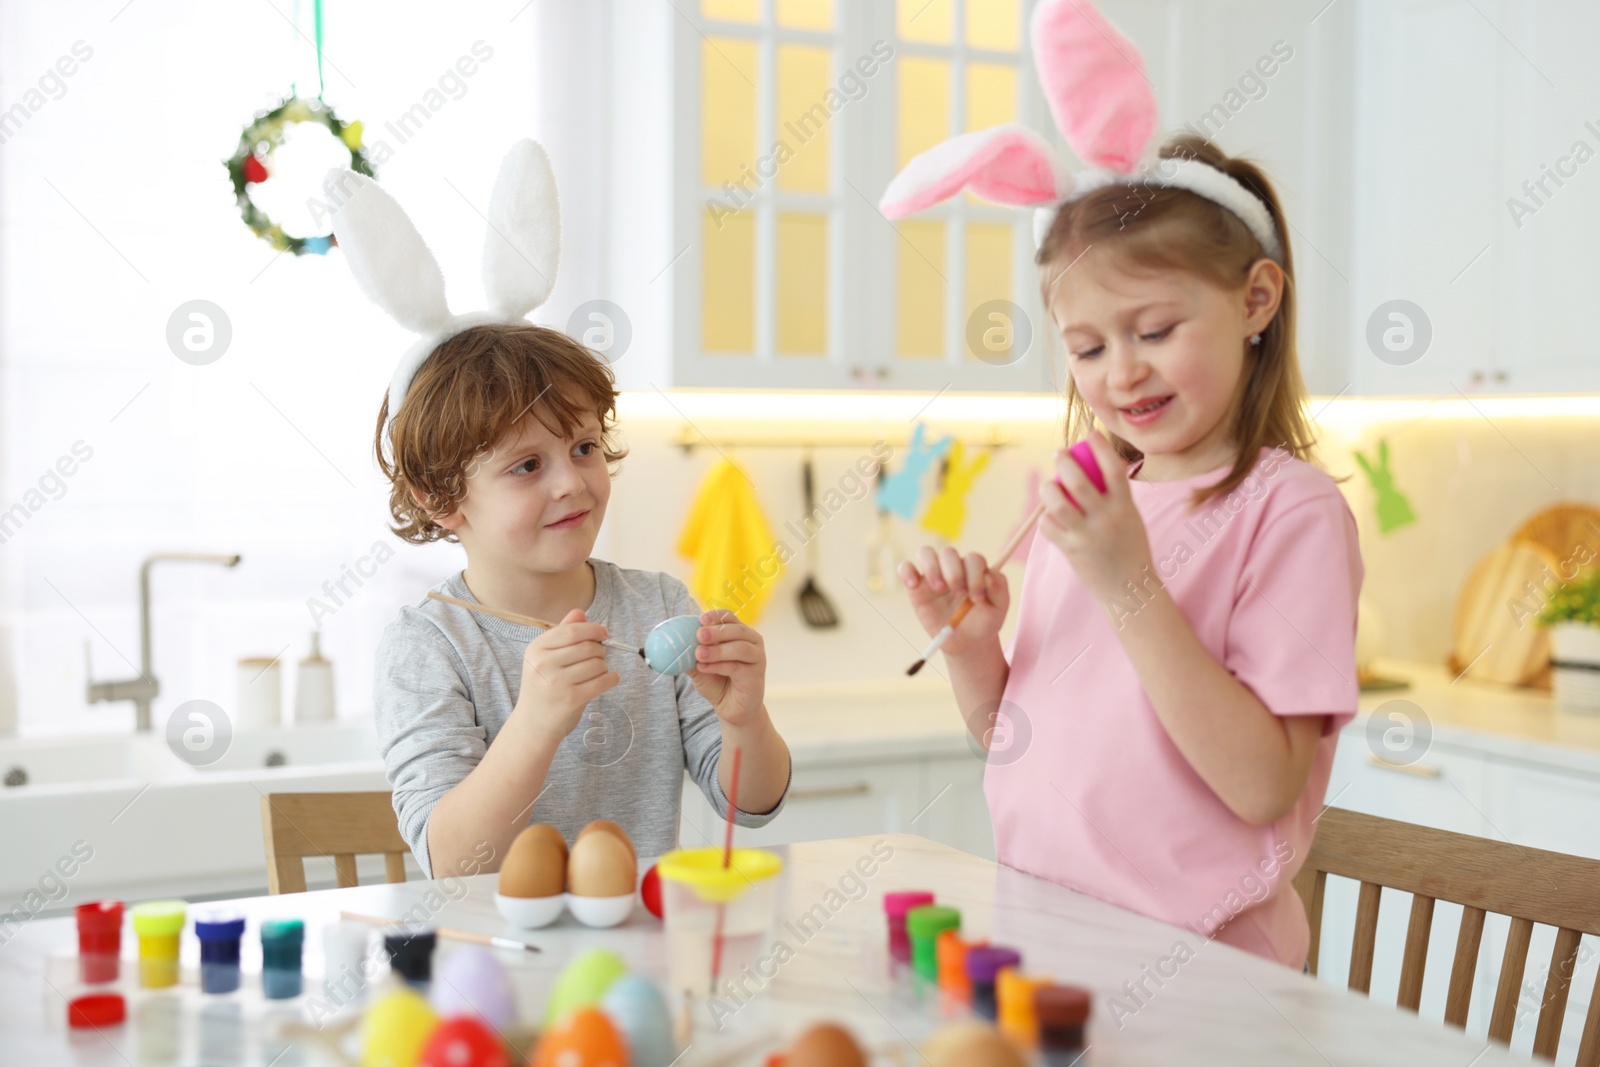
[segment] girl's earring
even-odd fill
[[[1258,333],[1251,336],[1249,340],[1252,346],[1256,346],[1260,344],[1261,338],[1261,334]]]

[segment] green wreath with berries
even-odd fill
[[[295,123],[312,122],[325,126],[350,153],[350,170],[371,177],[377,177],[362,146],[363,124],[359,121],[345,122],[320,98],[303,98],[292,94],[277,106],[261,113],[241,133],[236,153],[225,162],[231,179],[237,204],[244,222],[256,235],[269,242],[275,249],[299,255],[325,253],[337,242],[332,234],[301,237],[288,234],[253,202],[252,188],[272,178],[271,157],[282,143],[285,130]]]

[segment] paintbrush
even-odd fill
[[[478,944],[491,947],[530,952],[541,952],[536,945],[513,938],[484,934],[473,931],[444,927],[434,927],[434,933],[441,938]],[[341,918],[365,922],[380,926],[393,925],[403,925],[400,920],[345,911],[340,911]]]
[[[519,624],[546,629],[554,628],[557,624],[542,619],[513,612],[490,608],[481,604],[430,591],[427,596],[432,599]],[[643,648],[618,641],[608,639],[601,643],[607,646],[635,654],[643,659],[647,657]]]
[[[922,655],[905,673],[913,677],[952,635],[954,630],[975,605],[970,593],[954,611],[945,626],[938,632]],[[1076,442],[1067,451],[1102,495],[1107,489],[1105,480],[1088,440]],[[989,568],[997,571],[1006,564],[1026,535],[1044,514],[1046,504],[1041,502],[1016,530],[1002,549],[996,561]],[[1057,477],[1056,483],[1062,490],[1067,500],[1081,511],[1081,507]]]
[[[953,634],[954,630],[976,604],[969,593],[957,607],[946,624],[939,630],[921,656],[906,672],[908,676],[915,676],[930,659]],[[1046,505],[1041,502],[1016,530],[1001,551],[996,561],[991,565],[991,569],[998,570],[1006,564],[1024,538],[1042,516]]]
[[[728,796],[728,806],[722,866],[726,871],[731,865],[731,859],[742,750],[739,746],[735,746],[732,759],[731,786]],[[711,968],[710,995],[715,995],[716,983],[719,976],[724,942],[725,904],[719,901],[715,924]]]

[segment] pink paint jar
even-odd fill
[[[934,904],[935,895],[930,891],[911,890],[891,892],[884,895],[883,906],[888,925],[890,956],[897,963],[910,963],[912,956],[912,949],[906,926],[906,914],[913,908]]]

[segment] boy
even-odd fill
[[[425,872],[445,874],[492,856],[482,868],[496,871],[513,838],[530,822],[552,823],[570,843],[589,821],[605,817],[626,828],[640,857],[656,856],[678,846],[680,780],[686,766],[720,817],[726,818],[734,746],[742,749],[737,822],[752,827],[771,821],[788,790],[790,753],[764,708],[765,653],[761,635],[726,611],[700,613],[682,582],[666,574],[621,568],[590,556],[609,498],[613,465],[626,455],[612,444],[617,393],[608,366],[566,335],[534,324],[488,324],[468,328],[440,344],[420,366],[390,425],[387,400],[380,411],[374,451],[390,483],[395,534],[414,543],[457,539],[467,553],[467,567],[435,588],[446,595],[560,623],[544,632],[425,598],[385,629],[377,655],[376,720],[400,829]],[[697,665],[678,678],[654,674],[640,657],[600,643],[609,637],[637,646],[661,619],[684,614],[702,614]]]

